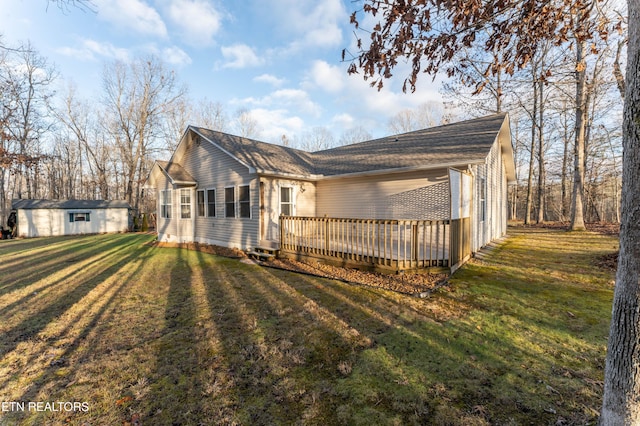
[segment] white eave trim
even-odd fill
[[[442,163],[429,165],[405,167],[375,170],[334,175],[322,176],[323,181],[324,180],[358,177],[362,177],[378,175],[383,175],[397,173],[403,173],[419,171],[424,171],[440,169],[445,169],[459,167],[466,167],[469,165],[484,164],[484,159],[476,159],[470,160],[466,160],[460,160],[450,163]]]
[[[484,164],[486,159],[477,159],[469,160],[468,159],[454,162],[420,166],[403,167],[384,169],[380,169],[367,171],[329,175],[316,174],[304,175],[262,170],[255,171],[262,176],[277,177],[298,180],[312,181],[331,180],[347,178],[362,177],[393,174],[442,169],[455,168],[463,168],[472,165]]]

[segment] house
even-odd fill
[[[130,206],[126,201],[82,200],[17,199],[12,201],[12,208],[16,213],[17,237],[37,237],[82,234],[125,232],[129,230]]]
[[[157,192],[157,228],[159,241],[195,242],[250,249],[272,242],[282,243],[281,216],[317,218],[356,218],[386,220],[397,219],[426,221],[468,219],[469,249],[473,252],[505,233],[507,224],[507,186],[516,181],[508,114],[504,113],[339,147],[312,153],[192,126],[187,128],[169,162],[156,161],[145,185]]]

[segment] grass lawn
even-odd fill
[[[617,251],[617,238],[591,233],[569,233],[557,230],[510,228],[508,241],[481,261],[475,261],[460,269],[446,286],[428,299],[417,299],[395,293],[246,264],[200,252],[150,246],[151,235],[129,234],[0,241],[0,404],[0,424],[155,425],[240,424],[345,424],[530,425],[595,424],[601,400],[603,369],[612,298],[614,273],[594,266],[596,257]]]

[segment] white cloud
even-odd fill
[[[214,35],[218,32],[221,27],[221,13],[217,10],[208,2],[201,0],[173,0],[168,8],[168,14],[174,24],[179,27],[183,39],[189,44],[196,46],[206,46],[212,44]]]
[[[345,113],[341,113],[343,114],[338,114],[332,117],[331,122],[335,125],[344,129],[353,127],[356,121],[352,115]]]
[[[163,60],[170,64],[179,65],[187,65],[192,63],[192,60],[188,54],[178,47],[173,46],[163,49],[162,56]]]
[[[256,55],[254,51],[250,46],[243,44],[235,44],[235,45],[223,47],[221,49],[222,54],[227,61],[223,66],[225,68],[244,68],[257,66],[261,65],[264,61]]]
[[[315,86],[319,87],[328,92],[333,93],[340,93],[344,88],[347,75],[346,71],[336,66],[333,66],[324,61],[318,60],[314,61],[308,74],[308,77]]]
[[[97,13],[98,17],[111,23],[119,27],[135,31],[141,34],[154,36],[167,37],[167,30],[164,22],[156,10],[145,2],[140,0],[94,0],[98,11]]]
[[[277,77],[270,74],[263,74],[259,76],[258,76],[253,79],[253,81],[257,82],[266,83],[271,85],[275,87],[280,87],[285,81],[285,79],[277,78]]]
[[[297,52],[306,48],[332,48],[341,47],[343,43],[342,27],[350,21],[342,0],[273,0],[265,3],[264,16],[276,30],[279,33],[294,41],[288,44],[284,52],[288,53]]]
[[[86,39],[81,42],[81,47],[64,47],[57,50],[61,54],[83,60],[89,60],[114,59],[124,61],[130,60],[131,54],[129,50],[124,48],[119,48],[108,42],[100,42],[90,39]]]
[[[233,103],[240,105],[248,105],[254,107],[269,107],[281,110],[289,110],[289,109],[319,117],[322,111],[321,107],[311,100],[308,93],[299,89],[279,89],[261,98],[251,97],[233,100]]]
[[[288,111],[283,109],[270,109],[259,108],[250,110],[251,118],[255,120],[259,128],[263,129],[261,133],[262,140],[268,141],[274,143],[280,143],[284,134],[290,139],[296,134],[300,132],[304,129],[304,122],[299,116],[290,116]]]

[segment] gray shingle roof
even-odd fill
[[[312,155],[316,162],[316,173],[326,176],[382,170],[434,166],[447,166],[480,162],[485,160],[500,130],[506,114],[496,114],[491,116],[431,128],[340,147],[313,153]]]
[[[128,202],[121,200],[59,200],[37,199],[16,199],[12,201],[12,209],[22,209],[26,210],[41,209],[81,209],[85,210],[90,209],[123,208],[131,209],[131,207]]]
[[[314,165],[315,160],[312,153],[283,146],[258,141],[198,127],[192,127],[195,131],[246,165],[259,171],[303,176],[315,174]]]
[[[448,166],[458,164],[467,164],[484,161],[500,130],[505,118],[505,112],[489,116],[349,145],[311,153],[279,145],[272,144],[192,126],[192,129],[243,163],[259,172],[315,177],[406,168]]]
[[[191,185],[195,185],[196,183],[195,179],[179,164],[171,162],[158,160],[156,162],[160,167],[171,179],[175,183]]]

